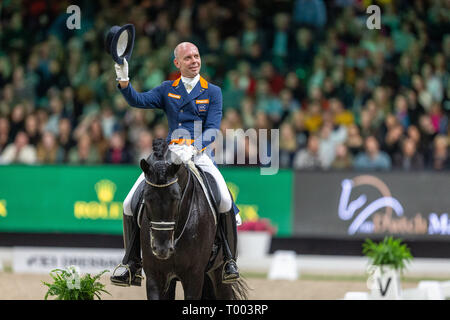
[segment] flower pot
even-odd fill
[[[272,236],[269,232],[263,231],[238,231],[238,253],[239,257],[250,258],[261,258],[265,256],[269,253]]]
[[[401,287],[400,272],[390,265],[385,265],[381,266],[371,266],[369,269],[369,278],[367,283],[369,288],[371,291],[371,299],[392,300],[396,300],[401,299]]]

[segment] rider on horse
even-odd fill
[[[198,49],[194,44],[187,42],[178,44],[174,51],[174,64],[180,70],[181,76],[174,81],[165,81],[159,86],[149,91],[142,93],[137,93],[129,82],[128,73],[128,64],[125,58],[123,65],[115,64],[115,68],[120,91],[130,106],[147,109],[158,108],[164,110],[167,116],[169,125],[169,133],[167,139],[171,151],[185,162],[193,158],[196,165],[213,176],[220,193],[220,199],[217,208],[221,217],[232,217],[240,224],[239,211],[233,201],[223,177],[213,161],[203,150],[215,140],[204,133],[210,129],[219,130],[222,116],[222,93],[219,87],[209,83],[200,76],[201,60]],[[145,178],[143,172],[132,187],[123,204],[124,241],[126,253],[122,263],[128,269],[121,274],[110,278],[112,283],[118,285],[140,285],[142,268],[139,233],[136,219],[131,209],[131,200],[138,186]],[[228,251],[225,255],[223,282],[231,282],[240,278],[234,256]],[[199,137],[194,136],[194,124],[197,120],[202,122],[202,131]],[[181,131],[190,133],[190,139],[176,135]],[[194,142],[194,138],[201,140],[201,144]],[[222,241],[229,241],[225,237]]]

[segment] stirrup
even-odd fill
[[[236,265],[237,267],[236,261],[233,259],[231,259],[225,262],[224,263],[222,270],[222,283],[231,284],[237,282],[240,277],[239,273],[233,277],[229,279],[226,279],[224,278],[225,274],[225,269],[228,264],[232,262],[234,262]]]
[[[128,282],[129,283],[123,283],[111,281],[112,284],[115,285],[125,287],[130,287],[132,284],[132,274],[129,265],[120,263],[117,267],[116,265],[115,269],[114,269],[111,277],[113,277],[114,276],[117,269],[122,267],[126,269],[127,270],[129,275]],[[135,277],[136,278],[140,278],[142,282],[144,276],[136,274]]]

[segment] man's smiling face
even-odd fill
[[[181,75],[188,78],[192,78],[199,74],[201,66],[201,60],[199,52],[197,47],[193,44],[188,42],[184,42],[179,44],[175,49],[175,56],[174,63],[176,67],[180,70]]]

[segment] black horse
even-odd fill
[[[147,299],[175,299],[176,281],[180,281],[183,287],[185,299],[246,299],[248,288],[242,278],[231,284],[222,283],[223,251],[218,249],[224,244],[220,240],[220,223],[221,219],[217,219],[211,209],[199,183],[190,170],[183,164],[176,164],[170,160],[171,156],[167,144],[163,139],[154,143],[153,152],[146,160],[141,159],[140,166],[145,175],[145,182],[142,187],[142,211],[138,218],[141,226],[140,235],[144,269],[146,277]]]

